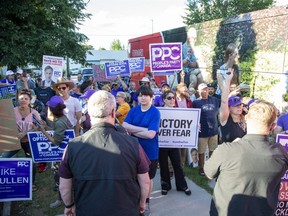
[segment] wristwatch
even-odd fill
[[[73,203],[69,205],[65,205],[65,202],[64,204],[65,208],[69,208],[73,207],[75,203],[73,201]]]

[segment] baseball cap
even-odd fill
[[[13,75],[14,75],[14,72],[12,70],[8,70],[7,72],[6,70],[6,76]]]
[[[161,88],[166,85],[166,86],[170,87],[168,83],[164,81],[164,83],[162,80],[161,84]]]
[[[86,91],[84,95],[80,96],[80,98],[87,99],[89,99],[92,95],[93,94],[96,92],[94,89],[90,89]]]
[[[242,104],[241,98],[237,96],[231,96],[230,98],[229,96],[228,103],[229,108],[230,106],[234,107],[239,105]]]
[[[59,104],[64,104],[64,102],[62,98],[58,96],[54,96],[50,98],[50,100],[45,104],[48,106],[54,108]]]
[[[199,83],[198,90],[198,91],[203,90],[203,89],[208,87],[206,83],[201,83],[200,85]]]
[[[19,74],[23,74],[23,70],[21,69],[19,69],[19,71],[18,69],[16,73]]]

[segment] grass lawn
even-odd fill
[[[206,177],[202,176],[199,175],[199,167],[193,168],[191,168],[187,166],[185,166],[184,169],[185,175],[190,179],[196,184],[207,191],[209,193],[212,195],[213,193],[213,189],[208,185],[209,181]]]

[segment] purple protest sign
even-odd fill
[[[150,59],[150,63],[151,71],[154,72],[164,72],[177,70],[181,70],[182,68],[182,44],[180,43],[158,43],[156,44],[151,44],[149,45]]]
[[[129,60],[129,64],[130,70],[132,72],[143,72],[145,69],[145,59],[144,57],[140,57],[138,58],[129,58],[128,62]]]
[[[117,61],[109,62],[105,62],[105,68],[106,78],[115,78],[118,76],[116,75],[125,76],[130,76],[130,69],[128,60],[124,60],[122,61]]]
[[[0,161],[0,202],[7,201],[30,200],[32,200],[32,159],[26,158],[1,158]]]

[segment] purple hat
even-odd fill
[[[257,98],[253,99],[252,99],[247,103],[248,107],[250,107],[252,103],[253,103],[259,99]]]
[[[96,92],[94,89],[90,89],[86,91],[84,95],[80,96],[80,98],[87,99],[89,99],[92,95],[93,94]]]
[[[237,96],[231,96],[230,98],[229,96],[228,103],[229,108],[230,106],[234,107],[239,105],[242,104],[241,98]]]
[[[62,98],[58,96],[54,96],[50,98],[50,100],[45,104],[48,106],[54,108],[59,104],[64,104],[64,102]]]

